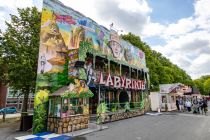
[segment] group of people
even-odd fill
[[[190,112],[193,111],[193,114],[202,114],[200,113],[207,115],[208,107],[208,103],[207,99],[203,97],[204,98],[197,98],[197,96],[196,96],[192,98],[187,98],[179,97],[176,99],[176,103],[177,109],[180,111],[184,111],[182,112],[186,111]]]

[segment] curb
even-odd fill
[[[85,130],[79,130],[72,132],[63,134],[68,136],[75,137],[80,136],[88,134],[99,131],[102,131],[109,128],[108,126],[103,126],[105,125],[99,126],[101,125],[93,124],[96,125],[97,128],[93,129],[89,128],[87,128],[85,132]]]

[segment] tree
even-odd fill
[[[1,40],[0,45],[0,84],[3,83],[3,82],[5,78],[4,79],[5,75],[5,68],[3,56],[3,52],[2,39],[0,35],[0,42]],[[1,31],[0,29],[0,33],[1,35]]]
[[[197,87],[202,95],[208,95],[210,92],[208,92],[208,82],[205,82],[210,79],[210,75],[204,75],[206,76],[202,76],[198,79],[196,79],[192,82],[194,82],[195,87]]]
[[[145,54],[146,58],[146,64],[149,69],[149,72],[151,84],[151,90],[153,91],[157,91],[159,87],[159,84],[181,83],[188,85],[193,85],[193,82],[190,76],[183,70],[176,65],[170,62],[170,60],[163,56],[162,55],[162,54],[151,49],[149,45],[148,45],[144,42],[141,41],[140,37],[130,33],[126,35],[123,35],[122,37],[123,39],[130,42],[133,45],[137,47],[142,50]]]
[[[6,22],[7,28],[5,32],[0,34],[1,49],[2,53],[0,62],[2,58],[5,66],[6,64],[7,68],[6,75],[5,84],[9,84],[9,86],[15,90],[20,90],[24,96],[22,112],[27,112],[28,95],[35,92],[35,88],[38,59],[39,42],[40,24],[41,16],[40,12],[38,12],[37,8],[33,7],[34,8],[18,9],[18,16],[14,15],[10,15],[11,17],[11,23]]]
[[[207,96],[208,95],[210,94],[210,78],[208,78],[204,83],[204,90]]]

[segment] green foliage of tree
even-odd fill
[[[159,88],[159,84],[181,83],[188,85],[193,85],[193,82],[190,76],[183,70],[176,65],[170,62],[171,61],[162,55],[162,54],[151,49],[149,45],[148,45],[144,42],[141,41],[140,37],[135,35],[131,33],[122,36],[123,39],[130,42],[133,45],[137,47],[143,51],[145,53],[146,57],[146,64],[149,69],[149,73],[150,77],[151,87],[150,89],[153,91],[157,91]]]
[[[205,75],[207,76],[203,76],[197,79],[196,79],[193,81],[196,88],[198,88],[201,94],[204,95],[209,95],[210,93],[210,92],[207,91],[209,91],[208,88],[208,80],[210,79],[210,75]]]
[[[4,79],[3,76],[4,78],[4,69],[3,56],[2,58],[3,54],[3,51],[2,44],[0,41],[0,83],[2,83]],[[0,39],[1,41],[3,40],[1,39]],[[1,34],[1,29],[0,32]],[[1,37],[1,36],[0,35],[0,37]]]
[[[28,98],[29,93],[34,93],[35,89],[36,78],[37,68],[38,53],[39,45],[39,39],[41,14],[38,12],[37,8],[33,7],[34,8],[18,9],[18,15],[11,15],[11,22],[6,22],[7,28],[5,32],[0,34],[0,50],[1,56],[0,60],[1,66],[3,61],[4,69],[6,66],[6,70],[3,75],[7,75],[2,78],[2,73],[0,76],[4,83],[7,84],[15,90],[19,90],[23,93],[24,97],[22,112],[27,112],[27,108]]]
[[[206,94],[210,94],[210,78],[208,78],[204,83],[204,90]]]

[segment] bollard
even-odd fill
[[[160,108],[157,108],[158,112],[159,114],[160,112]]]
[[[6,114],[5,110],[4,112],[3,110],[3,122],[5,122]]]

